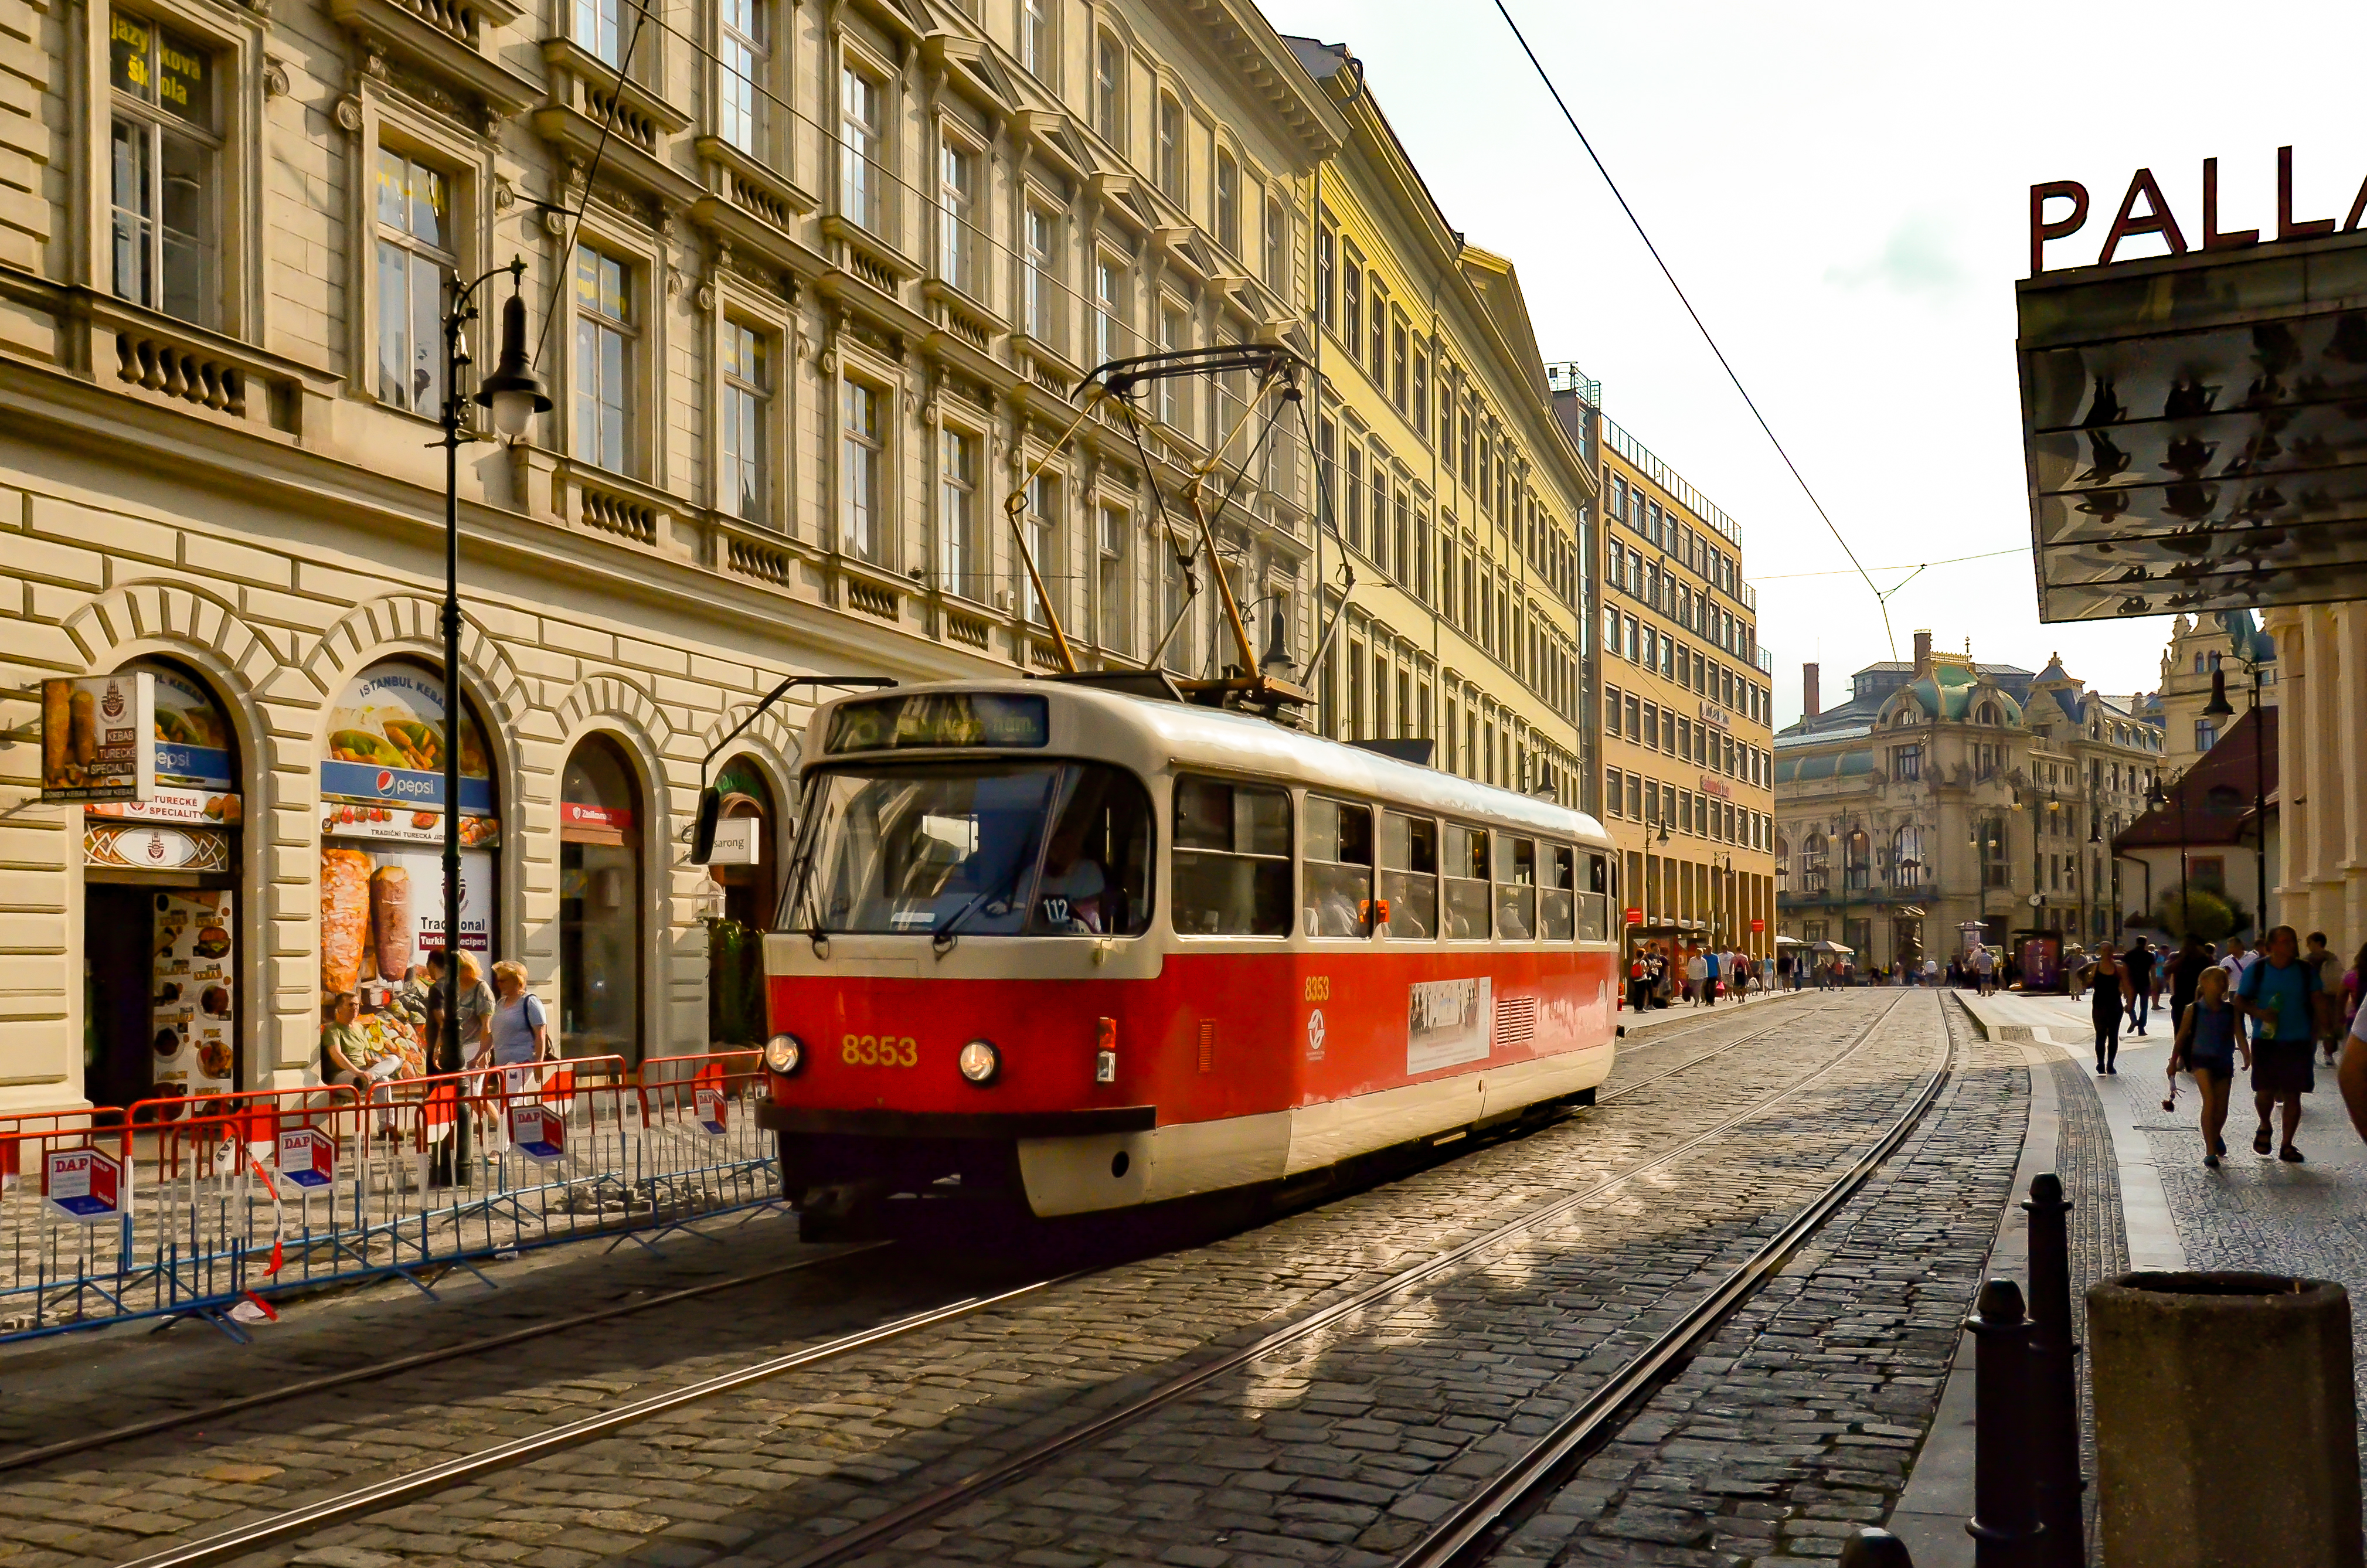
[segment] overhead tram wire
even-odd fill
[[[1920,572],[1935,566],[2012,556],[2026,556],[2029,552],[2026,547],[2011,549],[1914,563],[1901,563],[1863,569],[1860,571],[1891,571]],[[1859,574],[1848,569],[1831,569],[1821,571],[1754,575],[1754,581],[1764,582],[1804,579],[1833,575]]]
[[[623,100],[622,85],[630,80],[629,74],[643,28],[650,19],[649,0],[636,0],[636,22],[615,70],[620,89],[611,95],[593,155],[585,166],[582,196],[574,211],[560,260],[561,277],[554,280],[554,298],[538,334],[532,363],[538,368],[553,324],[561,315],[567,280],[573,271],[575,253],[598,173]]]
[[[1779,438],[1680,284],[1580,126],[1553,80],[1508,9],[1504,0],[1493,2],[1541,81],[1704,339],[1806,498],[1878,603],[1892,656],[1897,657],[1896,643],[1887,611],[1886,597],[1875,585]]]

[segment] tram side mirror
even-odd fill
[[[712,858],[721,802],[720,791],[712,785],[703,789],[699,797],[689,860],[692,864],[708,865]]]

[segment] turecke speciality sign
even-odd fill
[[[2218,159],[2204,158],[2202,167],[2201,225],[2191,245],[2150,168],[2136,169],[2104,239],[2096,265],[2112,266],[2124,241],[2147,234],[2159,234],[2171,255],[2239,249],[2264,243],[2262,229],[2220,230]],[[2033,278],[2045,272],[2044,247],[2049,241],[2069,238],[2085,225],[2090,213],[2090,193],[2076,180],[2040,183],[2030,187],[2030,260]],[[2296,219],[2293,214],[2293,149],[2287,145],[2277,152],[2277,211],[2273,241],[2288,241],[2357,231],[2367,219],[2367,180],[2363,180],[2339,225],[2335,218]],[[2049,203],[2069,203],[2059,217],[2048,218]]]

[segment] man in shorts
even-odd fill
[[[2255,1105],[2259,1119],[2253,1147],[2258,1155],[2271,1153],[2271,1109],[2282,1111],[2282,1139],[2277,1157],[2290,1163],[2301,1163],[2304,1157],[2293,1142],[2301,1116],[2301,1096],[2315,1091],[2316,972],[2301,960],[2299,937],[2291,926],[2273,928],[2263,945],[2267,954],[2248,965],[2237,983],[2235,999],[2239,1011],[2255,1021],[2252,1080]]]
[[[2334,1066],[2343,1025],[2339,1012],[2341,969],[2324,932],[2316,931],[2307,936],[2301,960],[2316,971],[2317,987],[2316,1027],[2318,1044],[2327,1066]]]

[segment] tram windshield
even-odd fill
[[[1053,936],[1136,935],[1148,928],[1150,906],[1151,811],[1142,784],[1121,769],[1091,763],[860,764],[820,771],[808,780],[803,841],[780,914],[783,929],[849,934]]]

